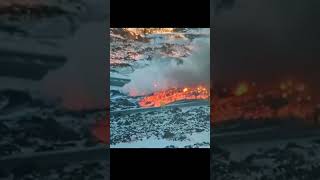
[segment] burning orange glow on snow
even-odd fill
[[[234,93],[236,96],[240,96],[248,92],[248,85],[245,83],[240,83],[236,89],[235,89]]]
[[[157,92],[156,92],[149,96],[145,97],[144,98],[140,100],[139,105],[142,107],[158,107],[175,102],[181,100],[205,99],[208,99],[210,95],[209,91],[204,87],[202,86],[198,86],[193,88],[192,87],[184,88],[174,88]]]

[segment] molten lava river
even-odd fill
[[[166,105],[177,101],[184,100],[209,99],[210,95],[209,91],[205,87],[201,86],[197,86],[195,87],[175,88],[160,91],[156,92],[149,96],[142,98],[139,102],[140,107],[158,107]]]

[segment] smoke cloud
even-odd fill
[[[193,45],[192,54],[184,59],[179,63],[179,62],[171,58],[157,58],[153,59],[151,64],[145,68],[136,70],[131,76],[131,82],[124,86],[123,91],[132,95],[142,95],[151,94],[152,92],[171,88],[176,87],[181,87],[202,85],[210,88],[210,40],[207,36],[207,38],[201,38],[194,40]]]
[[[106,47],[108,41],[106,41],[106,26],[105,22],[95,22],[93,23],[88,23],[82,26],[71,39],[67,40],[63,48],[68,59],[67,63],[61,68],[48,74],[42,82],[42,91],[47,98],[52,99],[60,99],[64,107],[78,110],[96,108],[102,108],[106,106],[106,89],[107,75],[108,75],[106,67],[107,61],[108,51]]]

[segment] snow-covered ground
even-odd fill
[[[44,180],[42,179],[51,180],[55,180],[59,179],[59,180],[82,179],[89,179],[102,180],[109,179],[110,163],[104,159],[100,161],[81,162],[73,163],[67,163],[56,167],[51,169],[42,169],[42,171],[36,171],[37,167],[35,166],[24,167],[17,170],[13,173],[1,169],[0,174],[0,180],[13,180],[18,179],[25,180],[23,179]]]
[[[138,148],[142,146],[146,148],[181,147],[203,147],[210,148],[209,136],[210,132],[209,106],[195,106],[193,107],[186,107],[180,108],[178,107],[170,109],[165,109],[158,111],[151,111],[118,116],[113,116],[111,113],[111,148],[124,147]]]
[[[93,124],[99,119],[103,118],[103,110],[92,112],[71,111],[65,110],[60,106],[55,104],[47,104],[39,99],[33,99],[26,91],[2,90],[0,94],[1,99],[4,99],[2,108],[0,110],[0,132],[6,135],[1,137],[0,140],[1,151],[0,149],[0,157],[24,153],[30,153],[54,150],[60,150],[68,148],[79,148],[98,145],[94,140],[90,131]]]
[[[159,139],[156,137],[145,138],[140,141],[136,141],[125,143],[119,143],[111,147],[114,148],[133,148],[131,147],[138,148],[164,148],[162,147],[171,148],[210,148],[210,143],[206,142],[208,137],[209,135],[210,137],[210,132],[204,131],[206,132],[195,133],[189,136],[188,136],[187,140],[181,141],[176,141],[168,139]],[[203,143],[193,143],[196,142],[200,142],[203,141]]]
[[[218,180],[231,179],[229,180],[244,179],[274,180],[281,179],[294,179],[298,180],[305,179],[320,179],[319,170],[320,166],[319,161],[320,156],[319,155],[320,146],[319,141],[320,137],[315,139],[287,140],[278,141],[276,140],[265,143],[246,143],[228,146],[218,145],[217,146],[213,145],[212,149],[211,170],[211,179]]]
[[[320,167],[319,161],[320,139],[319,127],[306,122],[300,119],[275,119],[268,122],[255,120],[246,122],[239,122],[227,123],[231,128],[215,126],[217,130],[213,127],[211,133],[211,151],[212,155],[211,160],[211,179],[215,180],[232,179],[230,180],[243,179],[274,180],[281,179],[320,179],[318,171]]]

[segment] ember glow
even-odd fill
[[[145,97],[139,101],[139,105],[142,107],[158,107],[172,103],[177,101],[186,100],[204,99],[208,99],[210,95],[209,91],[203,86],[197,86],[195,87],[175,88],[173,88],[166,90],[156,92],[149,96]]]
[[[254,119],[289,118],[298,118],[308,120],[312,119],[315,105],[319,103],[312,95],[311,89],[305,82],[288,80],[287,81],[275,82],[265,87],[265,86],[252,87],[247,83],[239,83],[234,90],[234,88],[220,88],[223,93],[230,92],[228,96],[221,96],[218,94],[212,95],[213,101],[212,110],[213,114],[211,120],[215,122],[236,119]]]

